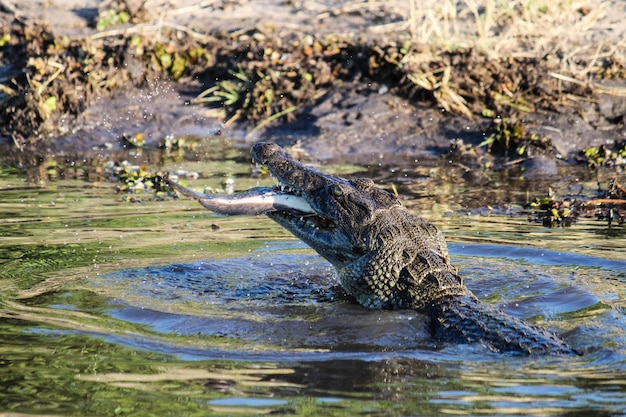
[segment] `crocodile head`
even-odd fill
[[[281,209],[267,211],[265,214],[310,246],[339,269],[346,267],[371,250],[370,246],[375,219],[378,212],[401,206],[399,200],[390,193],[375,186],[371,179],[360,179],[350,180],[327,174],[301,163],[277,145],[270,143],[258,143],[252,147],[252,157],[256,162],[267,166],[271,174],[281,183],[275,190],[285,196],[293,196],[293,207],[287,204]],[[302,210],[303,199],[311,210]]]

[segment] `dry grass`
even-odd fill
[[[412,0],[408,19],[410,35],[415,42],[446,50],[474,48],[486,53],[492,58],[511,57],[515,58],[556,57],[560,60],[562,68],[575,77],[584,76],[592,72],[599,59],[611,57],[623,59],[626,54],[625,31],[618,26],[616,31],[610,30],[611,1],[537,0],[519,0],[515,1],[497,0]]]
[[[622,79],[626,76],[621,69],[626,61],[626,31],[613,9],[620,6],[611,1],[565,0],[411,0],[403,12],[406,17],[404,21],[373,28],[374,32],[407,32],[414,46],[414,51],[405,55],[400,64],[416,70],[406,77],[418,87],[431,92],[439,104],[448,111],[454,111],[470,116],[473,112],[463,98],[464,92],[458,90],[458,85],[451,85],[461,74],[451,73],[451,67],[445,66],[429,71],[423,71],[423,63],[437,60],[432,55],[463,50],[472,50],[486,56],[486,60],[497,61],[532,59],[548,61],[548,66],[552,70],[545,75],[560,83],[581,86],[595,93],[626,96],[626,88],[606,88],[597,84],[595,78],[613,78]],[[517,85],[512,85],[509,94],[505,91],[502,96],[508,100],[514,100]],[[533,111],[532,105],[524,111]],[[618,68],[617,74],[611,72]]]
[[[396,63],[407,72],[406,78],[416,89],[429,92],[442,108],[471,117],[478,110],[463,97],[475,97],[476,88],[489,88],[488,84],[481,87],[481,72],[505,70],[508,61],[536,61],[535,72],[544,70],[539,79],[551,79],[557,90],[570,91],[576,89],[580,92],[626,96],[626,89],[618,86],[606,87],[599,84],[598,79],[624,79],[626,58],[626,27],[623,23],[623,16],[626,12],[618,2],[607,0],[594,1],[582,0],[417,0],[404,1],[356,0],[319,14],[337,16],[358,10],[405,16],[403,20],[369,27],[368,31],[375,35],[406,36],[409,40],[408,52]],[[521,74],[500,84],[495,102],[523,112],[534,111],[535,107],[521,95],[520,86],[530,80],[538,81],[537,75]],[[463,51],[473,51],[474,56],[482,56],[473,68],[456,67],[440,57],[444,54],[453,55]],[[481,66],[480,60],[493,66],[490,70],[481,70],[475,66]],[[302,4],[310,8],[318,2],[303,0]],[[567,93],[574,102],[580,98],[577,94]]]

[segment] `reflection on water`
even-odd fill
[[[433,220],[448,235],[452,257],[470,288],[485,301],[563,334],[568,342],[587,353],[579,357],[521,358],[494,354],[474,345],[438,345],[428,338],[421,315],[411,311],[367,311],[348,301],[337,288],[333,269],[317,255],[266,218],[221,218],[186,200],[122,204],[110,184],[60,181],[41,188],[30,188],[15,176],[0,179],[0,413],[21,413],[43,415],[358,415],[622,415],[626,405],[626,249],[625,232],[587,218],[565,231],[546,229],[515,215],[515,205],[526,201],[526,187],[516,181],[489,185],[487,189],[465,188],[462,182],[443,181],[439,168],[408,168],[368,172],[380,181],[397,183],[407,206]],[[225,168],[242,189],[257,182],[247,175],[250,166],[231,158]],[[216,184],[224,178],[218,164],[194,162],[194,169]],[[500,189],[500,205],[488,210],[485,198]]]

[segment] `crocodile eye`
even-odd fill
[[[343,194],[343,192],[341,188],[337,185],[332,185],[330,190],[331,194],[335,197],[341,197]]]

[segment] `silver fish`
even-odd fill
[[[231,195],[209,195],[197,192],[170,180],[166,180],[167,184],[186,196],[196,199],[202,205],[206,208],[216,213],[226,215],[260,215],[274,211],[291,211],[305,214],[315,213],[305,198],[296,195],[283,192],[273,187],[259,187],[251,189],[245,192]]]

